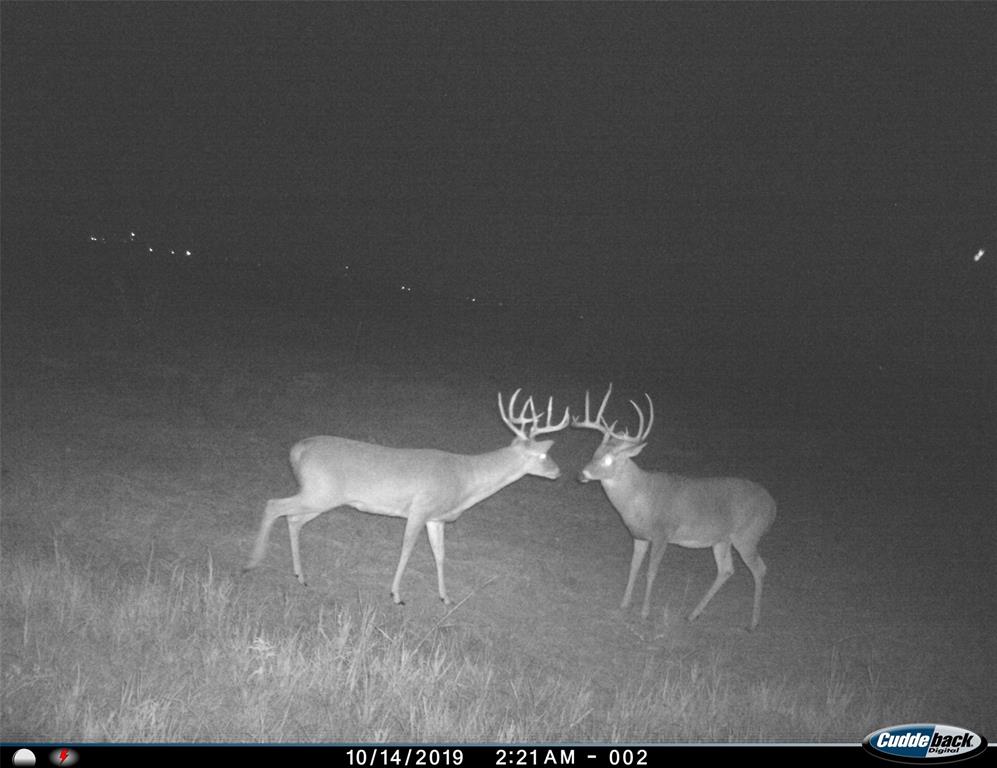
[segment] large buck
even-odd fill
[[[757,550],[758,543],[776,517],[776,503],[764,488],[748,480],[728,477],[695,479],[667,473],[644,471],[631,460],[645,447],[654,419],[653,402],[648,394],[649,418],[645,429],[643,412],[632,399],[631,404],[637,412],[639,423],[636,435],[614,431],[616,421],[608,425],[603,415],[613,387],[611,383],[595,418],[590,417],[588,391],[586,396],[585,419],[574,418],[572,426],[597,430],[603,434],[602,442],[578,477],[581,482],[600,481],[607,496],[622,518],[633,539],[633,554],[621,608],[629,607],[637,574],[650,544],[651,550],[641,616],[648,617],[652,586],[668,543],[690,548],[712,547],[718,571],[715,581],[689,616],[690,621],[697,618],[734,570],[731,547],[735,547],[753,575],[755,585],[751,629],[759,624],[763,581],[767,569]]]
[[[253,569],[262,560],[273,523],[280,517],[287,517],[294,573],[300,583],[305,584],[299,553],[299,534],[303,525],[326,511],[344,505],[364,512],[406,518],[401,554],[390,589],[395,604],[403,604],[400,594],[400,580],[420,532],[426,528],[436,565],[439,595],[444,604],[451,604],[444,583],[444,524],[456,520],[464,511],[527,474],[552,479],[560,477],[560,469],[547,454],[554,441],[536,439],[541,435],[565,429],[569,420],[568,408],[559,424],[551,424],[553,400],[549,398],[546,423],[542,427],[531,396],[516,416],[514,409],[519,389],[515,390],[505,410],[500,392],[497,400],[502,420],[516,436],[508,447],[478,455],[464,455],[429,449],[396,449],[339,437],[323,436],[307,438],[292,447],[289,459],[300,486],[296,496],[268,501],[251,556],[244,569]]]

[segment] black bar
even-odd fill
[[[114,744],[5,742],[0,745],[0,768],[11,768],[15,752],[23,747],[32,751],[38,767],[115,768],[167,763],[182,768],[205,766],[296,766],[351,768],[532,768],[537,765],[546,768],[655,768],[668,765],[674,766],[705,759],[786,761],[798,766],[825,756],[846,765],[888,765],[886,761],[869,754],[858,744],[831,745],[767,744],[586,745],[582,744],[512,745],[337,744],[331,745],[211,744]]]

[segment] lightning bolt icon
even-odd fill
[[[59,760],[60,765],[65,761],[69,754],[67,749],[64,748],[60,751]]]

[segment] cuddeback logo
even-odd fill
[[[862,745],[869,752],[881,758],[894,761],[911,763],[924,762],[944,763],[970,758],[982,752],[987,746],[986,739],[968,730],[951,726],[930,724],[908,724],[886,728],[873,732],[863,740]]]

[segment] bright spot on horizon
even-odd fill
[[[974,262],[979,262],[985,253],[985,250],[981,248],[975,255],[974,258]]]

